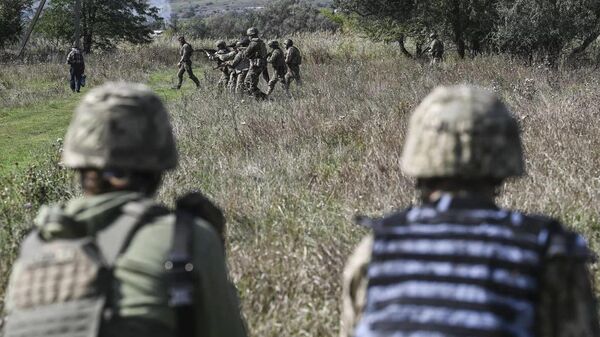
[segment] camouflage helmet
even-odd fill
[[[250,43],[250,39],[247,37],[245,36],[241,38],[238,43],[239,43],[243,46],[248,46]]]
[[[291,46],[293,45],[293,41],[290,39],[286,39],[284,42],[284,46],[287,47]]]
[[[176,39],[181,42],[185,42],[186,41],[184,36],[180,36]]]
[[[255,36],[259,34],[258,29],[255,27],[250,27],[249,29],[248,27],[247,34],[245,35],[251,36]]]
[[[278,48],[279,46],[279,42],[276,40],[271,40],[270,42],[269,40],[268,46],[271,48]]]
[[[84,98],[76,110],[65,137],[63,160],[65,166],[77,169],[89,168],[104,169],[108,168],[138,171],[161,171],[173,168],[177,165],[177,152],[167,111],[159,98],[147,87],[141,84],[123,83],[108,83],[90,91]]]
[[[216,47],[219,49],[223,49],[227,47],[227,43],[223,40],[218,40],[216,43]]]
[[[496,95],[483,89],[469,86],[438,87],[417,107],[411,117],[401,160],[402,169],[407,175],[419,178],[492,178],[501,179],[524,174],[524,164],[518,125],[507,108]]]
[[[435,33],[431,33],[429,37],[432,39],[434,39],[438,37],[439,36]]]

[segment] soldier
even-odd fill
[[[75,43],[67,57],[66,63],[70,65],[70,87],[73,92],[79,93],[82,85],[82,79],[84,75],[85,69],[85,64],[83,55],[79,48],[78,43]]]
[[[533,337],[600,336],[588,266],[592,255],[582,237],[566,229],[554,219],[499,208],[493,201],[504,179],[524,175],[524,165],[518,125],[504,104],[492,93],[474,87],[461,86],[438,88],[422,102],[412,115],[401,161],[403,173],[415,178],[420,197],[420,204],[376,221],[364,218],[358,221],[371,228],[374,233],[364,239],[348,262],[344,274],[341,336],[482,336]]]
[[[251,40],[244,38],[236,43],[236,53],[233,60],[229,62],[231,68],[233,69],[230,76],[229,87],[230,91],[239,94],[245,92],[245,87],[244,83],[246,78],[246,76],[250,67],[250,63],[249,59],[245,57],[245,51]]]
[[[258,87],[259,80],[267,65],[267,49],[265,43],[258,36],[258,29],[252,27],[247,30],[247,35],[250,39],[249,45],[245,51],[245,57],[249,59],[250,63],[250,68],[245,80],[249,93],[257,98],[264,95]]]
[[[302,62],[301,54],[298,48],[293,45],[293,41],[291,39],[287,39],[284,43],[286,50],[286,54],[285,61],[288,67],[288,71],[285,77],[288,88],[292,80],[295,80],[297,85],[301,85],[300,66]]]
[[[222,90],[227,88],[229,82],[231,70],[229,66],[226,62],[231,60],[236,56],[236,52],[229,49],[226,42],[222,40],[218,40],[216,44],[217,51],[212,55],[210,57],[211,60],[217,60],[219,64],[218,63],[218,68],[221,72],[220,78],[217,84],[218,89]]]
[[[435,64],[439,63],[443,61],[444,47],[443,43],[438,39],[438,35],[436,33],[432,33],[429,37],[433,40],[432,41],[430,45],[429,50],[431,57],[431,64]]]
[[[191,45],[186,41],[184,36],[179,36],[178,40],[181,46],[180,50],[180,54],[181,58],[178,64],[179,70],[177,75],[178,77],[178,84],[175,89],[180,89],[182,85],[183,81],[183,76],[186,72],[191,80],[195,83],[197,88],[200,88],[200,83],[197,77],[194,75],[192,67],[192,59],[193,49]]]
[[[273,91],[277,83],[280,80],[287,94],[288,88],[285,77],[287,69],[285,61],[285,57],[283,52],[280,48],[277,40],[271,40],[268,45],[272,50],[269,55],[266,61],[272,65],[274,72],[273,78],[269,81],[267,95],[270,95]]]
[[[245,332],[237,301],[227,274],[222,245],[217,232],[222,226],[222,216],[215,207],[197,196],[179,201],[175,212],[155,202],[152,198],[160,183],[164,172],[177,165],[177,151],[167,112],[159,98],[144,85],[109,83],[91,91],[79,105],[66,135],[63,156],[63,164],[79,173],[83,196],[61,205],[43,206],[35,222],[36,227],[23,243],[11,275],[6,300],[7,318],[3,336],[54,337],[79,336],[121,336],[136,337],[169,336],[199,336],[245,337]]]

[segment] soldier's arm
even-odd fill
[[[286,51],[285,56],[285,60],[286,64],[289,64],[292,60],[292,53],[293,49],[291,48],[290,48]]]
[[[235,288],[229,279],[221,243],[216,233],[203,222],[201,222],[195,234],[194,252],[199,281],[197,303],[201,303],[197,322],[197,336],[224,337],[245,337],[246,333],[241,315],[239,302],[235,293]]]
[[[66,63],[69,64],[73,63],[72,62],[73,57],[73,53],[71,52],[70,52],[67,57]]]
[[[373,236],[366,236],[357,247],[349,259],[346,265],[343,273],[342,296],[342,309],[341,318],[340,337],[350,337],[354,335],[355,328],[361,316],[364,307],[366,303],[367,279],[367,268],[371,258],[373,240]]]
[[[244,57],[244,53],[242,52],[238,52],[240,53],[237,53],[231,63],[231,66],[235,68],[236,67],[240,64]]]
[[[551,261],[547,264],[543,277],[543,287],[539,303],[540,321],[540,331],[539,336],[546,337],[567,337],[571,336],[590,337],[600,336],[596,303],[591,278],[587,265],[582,261],[574,261],[570,259],[564,258]]]

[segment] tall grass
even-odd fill
[[[159,196],[166,203],[187,189],[202,189],[225,209],[228,220],[228,256],[232,275],[240,290],[245,314],[253,336],[303,335],[308,336],[334,336],[338,333],[340,277],[345,259],[365,231],[349,221],[355,213],[378,215],[409,205],[415,198],[412,180],[403,175],[398,166],[409,113],[437,85],[473,83],[493,90],[503,97],[518,119],[523,132],[528,174],[525,178],[507,183],[499,200],[501,205],[531,212],[544,212],[558,217],[588,236],[594,250],[599,251],[600,207],[596,201],[600,196],[600,125],[596,122],[600,114],[600,77],[597,71],[586,69],[557,71],[522,66],[519,62],[498,56],[461,61],[450,60],[438,68],[404,59],[394,47],[344,36],[315,34],[295,37],[296,44],[304,53],[303,88],[292,86],[293,98],[289,99],[279,91],[270,102],[257,102],[216,93],[208,84],[217,76],[209,73],[204,78],[205,90],[185,93],[167,102],[178,142],[181,159],[179,169],[167,175]],[[22,186],[7,183],[8,194],[20,193]],[[118,67],[106,71],[106,78],[120,78]],[[12,254],[14,245],[3,249],[3,259]],[[18,210],[19,214],[32,214],[33,208]],[[19,229],[10,217],[1,220]],[[59,176],[56,185],[69,180]]]

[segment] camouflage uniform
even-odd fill
[[[69,54],[68,54],[66,63],[70,65],[70,86],[72,91],[80,92],[82,81],[82,77],[85,71],[85,64],[83,56],[81,52],[78,47],[73,47]]]
[[[217,50],[215,54],[210,58],[215,60],[219,59],[219,70],[221,71],[221,75],[217,84],[217,88],[220,90],[227,89],[230,78],[231,70],[229,66],[226,62],[231,60],[236,56],[236,52],[229,49],[224,41],[217,41]]]
[[[286,76],[287,67],[285,61],[285,57],[283,51],[279,47],[278,41],[272,41],[268,44],[273,49],[266,61],[271,64],[275,73],[272,79],[269,81],[267,95],[270,95],[279,81],[281,81],[285,91],[287,92],[288,88],[285,76]]]
[[[177,315],[170,303],[173,297],[167,286],[170,276],[166,262],[170,259],[176,216],[167,209],[153,201],[149,194],[126,190],[119,190],[75,198],[63,205],[44,206],[36,220],[39,236],[49,244],[91,237],[100,239],[103,232],[125,225],[133,216],[138,227],[122,252],[116,251],[109,244],[99,252],[105,257],[115,255],[112,274],[108,279],[106,311],[93,319],[100,321],[99,336],[132,337],[175,336]],[[177,154],[167,112],[160,100],[146,86],[117,83],[109,83],[90,92],[77,109],[66,136],[63,162],[68,167],[79,170],[96,169],[106,174],[115,170],[126,172],[132,171],[159,172],[174,168],[177,163]],[[238,309],[239,303],[228,278],[222,244],[212,225],[199,218],[189,218],[193,248],[191,255],[193,277],[196,281],[193,294],[194,310],[190,320],[196,328],[193,336],[245,337],[245,329]],[[13,269],[7,295],[8,323],[25,306],[33,306],[35,316],[22,329],[30,329],[26,336],[78,336],[72,326],[60,327],[66,330],[51,330],[64,319],[73,321],[83,329],[96,324],[92,321],[79,322],[77,316],[61,317],[61,309],[73,300],[63,295],[52,296],[53,289],[59,294],[67,294],[73,288],[76,296],[88,269],[66,271],[58,269],[45,276],[39,273],[34,281],[22,282],[27,273],[19,257]],[[34,302],[39,300],[59,305],[51,324],[37,315],[39,311]],[[135,217],[135,208],[144,205],[161,211],[151,216]],[[41,296],[31,297],[33,287]],[[88,310],[82,309],[78,313],[84,318]],[[22,256],[36,253],[24,250]],[[37,328],[34,335],[29,326]]]
[[[443,61],[444,47],[443,43],[438,38],[437,34],[431,34],[429,37],[433,39],[430,45],[429,50],[431,56],[431,60],[432,64],[436,64],[441,62]]]
[[[200,87],[200,83],[197,77],[194,75],[192,67],[192,58],[193,50],[192,46],[188,43],[184,39],[180,37],[180,41],[181,45],[180,52],[179,70],[177,75],[178,79],[178,84],[176,88],[179,89],[181,88],[183,81],[183,77],[186,72],[191,80],[195,83],[198,88]]]
[[[261,93],[260,89],[258,87],[259,80],[261,75],[265,70],[267,63],[266,59],[267,55],[267,48],[264,42],[258,36],[258,31],[254,28],[249,28],[247,34],[250,38],[250,43],[245,52],[245,57],[250,60],[250,68],[246,76],[245,83],[250,94],[257,96]]]
[[[237,47],[238,49],[233,59],[230,63],[230,65],[233,70],[230,76],[229,87],[230,91],[239,94],[245,92],[245,80],[250,67],[250,63],[249,59],[245,57],[246,46],[244,46],[244,43],[238,43]]]
[[[541,216],[532,216],[498,208],[488,196],[465,190],[426,190],[424,182],[446,179],[460,185],[471,179],[495,179],[498,183],[507,177],[523,175],[524,169],[518,126],[504,105],[493,94],[470,87],[438,88],[424,100],[411,117],[402,159],[402,169],[406,174],[417,178],[424,193],[428,193],[422,204],[381,219],[359,221],[373,229],[374,233],[363,239],[348,261],[344,269],[341,336],[474,336],[485,335],[557,337],[584,336],[599,336],[598,319],[588,266],[592,255],[581,236],[568,231],[555,220]]]
[[[285,63],[287,64],[288,70],[287,74],[285,75],[286,81],[288,88],[292,80],[295,80],[297,85],[301,85],[302,84],[300,72],[300,66],[302,62],[301,54],[298,48],[293,45],[293,41],[288,39],[285,43],[286,50]]]

